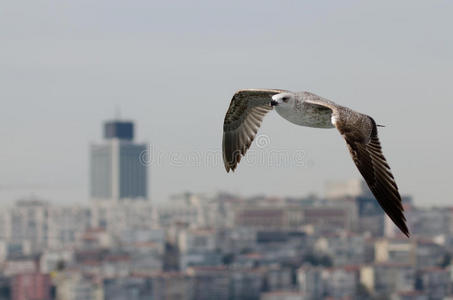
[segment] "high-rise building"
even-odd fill
[[[134,123],[129,121],[112,120],[104,123],[104,142],[97,144],[92,144],[90,151],[90,165],[91,197],[96,200],[113,200],[136,199],[147,199],[147,170],[146,161],[142,160],[146,156],[147,144],[134,143]]]

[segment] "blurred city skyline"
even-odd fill
[[[450,124],[453,94],[451,83],[453,66],[452,3],[413,1],[367,3],[355,1],[313,3],[303,2],[230,2],[214,3],[206,1],[161,3],[144,1],[126,2],[104,0],[68,2],[32,1],[24,8],[20,2],[5,3],[0,12],[0,96],[3,106],[0,121],[0,134],[3,139],[0,161],[0,196],[3,204],[31,194],[55,202],[85,202],[89,200],[89,144],[101,140],[101,122],[113,118],[118,106],[123,117],[136,121],[137,142],[148,142],[155,151],[164,154],[161,162],[149,165],[149,192],[152,201],[163,202],[172,194],[187,191],[234,191],[244,195],[264,194],[288,196],[315,193],[321,195],[326,181],[340,181],[360,177],[349,157],[346,146],[336,130],[299,128],[268,114],[259,133],[269,138],[265,148],[251,147],[268,158],[272,151],[282,151],[292,158],[302,152],[304,165],[254,164],[242,162],[235,174],[226,174],[222,165],[192,165],[193,154],[209,155],[220,152],[223,118],[233,93],[240,88],[281,88],[295,91],[308,90],[369,115],[386,127],[379,130],[384,152],[394,173],[402,194],[412,194],[418,205],[449,204],[452,196],[449,180],[452,165]],[[184,164],[172,165],[170,153],[178,153]]]
[[[234,193],[219,193],[212,195],[200,193],[184,193],[171,197],[170,201],[156,204],[134,198],[106,199],[85,205],[79,203],[55,205],[37,198],[23,199],[0,211],[0,300],[26,300],[30,299],[63,300],[77,299],[110,300],[176,299],[181,300],[285,300],[348,299],[443,300],[452,299],[453,206],[423,208],[416,205],[410,195],[403,195],[402,200],[411,234],[410,238],[405,237],[385,214],[364,183],[358,179],[344,183],[331,185],[326,190],[326,197],[242,197]]]

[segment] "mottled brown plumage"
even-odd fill
[[[378,202],[385,212],[405,235],[409,237],[409,232],[403,212],[404,211],[396,182],[389,166],[383,154],[378,135],[376,123],[371,117],[354,111],[348,108],[337,105],[334,103],[312,94],[313,98],[304,100],[308,103],[319,105],[332,109],[332,113],[333,123],[344,138],[354,162]]]

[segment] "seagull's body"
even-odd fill
[[[309,98],[310,94],[305,92],[301,93],[296,93],[294,94],[286,92],[287,93],[276,94],[281,97],[287,96],[291,97],[292,95],[300,97],[301,101],[297,101],[294,106],[288,106],[276,105],[275,109],[280,116],[294,124],[307,127],[322,128],[334,128],[331,117],[331,111],[322,107],[304,101]]]
[[[387,214],[406,236],[410,236],[405,221],[401,199],[395,180],[383,155],[377,133],[377,125],[372,118],[364,114],[359,113],[309,92],[301,92],[295,93],[282,90],[252,89],[250,90],[240,90],[234,95],[224,120],[223,149],[223,157],[226,170],[235,170],[241,158],[249,148],[255,136],[265,114],[275,108],[278,114],[292,123],[302,126],[318,128],[332,128],[336,127],[344,138],[354,162],[381,206]]]

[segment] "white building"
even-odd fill
[[[356,287],[359,281],[359,268],[353,266],[341,267],[327,268],[307,266],[302,266],[297,273],[297,278],[300,292],[301,290],[308,299],[322,299],[326,297],[331,297],[335,299],[353,299],[356,295]]]
[[[68,265],[73,261],[74,255],[74,250],[64,250],[60,249],[58,250],[47,250],[43,252],[41,256],[39,261],[40,271],[43,273],[49,273],[58,269],[64,267]]]
[[[356,197],[365,193],[369,191],[368,187],[366,185],[362,180],[358,179],[353,179],[346,181],[342,181],[328,182],[326,185],[326,198],[332,199],[346,197]]]
[[[99,201],[93,203],[91,207],[91,226],[95,228],[102,228],[104,229],[117,239],[127,242],[136,239],[161,238],[162,232],[153,232],[159,236],[157,237],[143,237],[144,231],[157,228],[157,224],[156,215],[152,205],[149,201],[107,202],[109,201]],[[141,234],[143,236],[137,236]]]
[[[30,198],[17,201],[14,207],[9,210],[10,215],[9,219],[10,223],[9,227],[10,231],[9,235],[11,243],[17,243],[19,244],[25,241],[30,243],[31,249],[33,251],[38,251],[47,247],[51,238],[51,233],[49,229],[50,225],[49,217],[50,205],[46,202],[34,198]]]
[[[188,230],[181,231],[179,235],[178,242],[178,247],[180,252],[183,253],[206,252],[214,251],[216,247],[216,235],[214,230],[208,229],[186,229]]]
[[[304,300],[309,299],[305,297],[303,292],[295,291],[273,291],[271,292],[266,292],[261,294],[260,300]]]
[[[0,218],[4,239],[7,244],[8,251],[12,254],[26,254],[29,252],[35,252],[49,248],[54,249],[74,246],[77,240],[79,234],[85,231],[90,226],[91,218],[91,213],[89,208],[76,205],[72,206],[56,206],[35,198],[30,198],[17,201],[13,207],[3,211],[3,214],[9,216],[5,218]]]
[[[54,249],[71,247],[75,245],[81,234],[91,226],[91,212],[89,208],[76,205],[69,206],[51,206],[48,213],[49,215],[49,236],[48,247]]]

